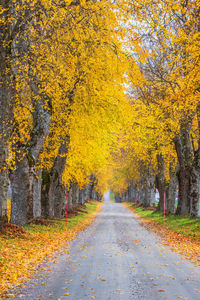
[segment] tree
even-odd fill
[[[123,34],[117,27],[120,21],[118,14],[119,10],[105,0],[99,3],[87,2],[56,2],[35,1],[29,12],[29,2],[24,2],[20,7],[18,2],[13,5],[9,17],[16,23],[13,55],[10,60],[12,72],[15,76],[15,88],[13,108],[13,128],[9,146],[9,166],[11,170],[12,202],[12,222],[19,224],[26,223],[36,216],[41,216],[40,198],[41,170],[54,168],[50,171],[52,175],[49,191],[42,187],[48,197],[53,192],[54,198],[56,191],[55,186],[60,185],[62,192],[62,199],[64,191],[63,185],[69,181],[88,184],[87,178],[107,159],[112,140],[111,130],[115,130],[115,122],[119,113],[118,105],[123,102],[125,89],[123,85],[126,80],[124,76],[127,65],[127,57],[123,50],[120,38]],[[103,151],[98,150],[99,162],[95,162],[95,151],[91,152],[91,160],[82,153],[81,172],[79,168],[70,169],[70,153],[67,148],[70,144],[70,151],[77,146],[75,138],[71,141],[72,135],[76,135],[77,129],[85,128],[87,123],[87,117],[97,131],[95,136],[90,129],[88,133],[88,147],[92,145],[93,150],[100,146]],[[65,173],[63,183],[60,181],[67,157],[67,174],[78,174],[81,176],[68,177]],[[73,149],[73,162],[77,159],[75,151]],[[104,135],[104,144],[99,138]],[[22,187],[24,197],[20,195]],[[79,113],[83,115],[79,121]],[[102,117],[105,121],[102,127]],[[63,145],[65,150],[60,151]],[[58,169],[58,163],[62,168]]]

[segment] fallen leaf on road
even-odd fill
[[[26,230],[15,225],[8,225],[5,234],[6,238],[5,240],[4,235],[0,234],[1,255],[2,257],[0,265],[0,299],[2,298],[3,294],[7,292],[14,284],[20,284],[31,277],[34,273],[38,264],[42,262],[45,259],[52,260],[52,263],[56,263],[56,260],[54,259],[52,254],[66,244],[66,241],[70,241],[75,238],[78,233],[82,231],[92,223],[96,214],[100,209],[102,203],[98,203],[94,212],[84,216],[84,218],[76,225],[71,228],[63,229],[59,226],[50,226],[53,224],[44,225],[40,225],[42,232],[37,229],[37,225],[30,225],[30,229],[26,231]],[[40,266],[40,270],[49,270],[51,269]],[[68,250],[64,253],[69,254]],[[69,260],[67,259],[68,263],[70,264]]]
[[[130,210],[134,212],[138,219],[141,225],[142,225],[149,230],[150,230],[157,233],[162,238],[161,240],[162,244],[169,246],[172,250],[184,256],[184,258],[191,260],[194,263],[200,265],[199,256],[200,248],[200,244],[199,240],[195,240],[191,238],[180,233],[177,233],[170,229],[165,226],[159,224],[154,221],[140,216],[135,212],[134,208],[129,207],[128,205],[124,204],[124,206],[128,207]],[[137,240],[133,240],[136,242],[137,244]],[[164,247],[163,252],[165,249]],[[164,265],[167,266],[167,264]]]
[[[134,243],[139,243],[141,241],[139,240],[133,240]]]

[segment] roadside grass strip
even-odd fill
[[[0,234],[0,298],[14,285],[19,285],[33,276],[37,271],[38,264],[52,259],[54,252],[58,250],[68,242],[75,238],[78,233],[82,231],[92,223],[96,214],[100,211],[102,203],[95,201],[91,201],[85,204],[81,209],[74,213],[70,214],[66,224],[66,219],[58,219],[48,220],[45,225],[31,224],[20,227],[12,225],[7,227],[5,232]]]
[[[167,215],[163,222],[163,216],[162,212],[154,211],[146,209],[142,207],[137,207],[135,210],[135,205],[132,203],[123,203],[123,205],[127,207],[136,214],[140,223],[146,228],[154,232],[160,236],[162,244],[169,246],[172,250],[178,252],[184,258],[188,259],[194,263],[200,265],[200,218],[191,219],[187,216]]]

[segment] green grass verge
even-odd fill
[[[35,224],[28,224],[23,226],[24,229],[29,232],[41,232],[41,233],[47,230],[47,231],[51,232],[51,231],[55,233],[56,230],[58,233],[64,231],[66,228],[66,219],[64,218],[62,219],[48,219],[48,221],[54,226],[47,226]],[[81,209],[81,211],[79,211],[74,215],[69,215],[67,219],[67,229],[71,229],[75,226],[79,224],[80,222],[86,215],[91,214],[95,211],[99,202],[95,201],[90,201],[89,203],[85,203],[85,204]]]
[[[78,215],[74,217],[69,218],[68,221],[67,228],[69,228],[69,229],[73,227],[74,226],[75,226],[83,219],[86,214],[91,214],[96,210],[97,204],[98,203],[100,203],[96,201],[92,201],[90,202],[85,204],[85,209],[82,209],[82,211],[78,213]]]
[[[187,216],[179,216],[170,214],[166,216],[165,217],[165,226],[171,229],[176,232],[183,234],[192,238],[196,240],[200,240],[200,219],[198,218],[191,219]],[[138,207],[136,210],[139,216],[150,219],[162,225],[163,223],[163,213],[158,211],[154,211],[148,210],[142,207]],[[134,204],[130,203],[128,203],[130,207],[134,207]]]

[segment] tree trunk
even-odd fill
[[[33,216],[34,218],[38,218],[41,217],[41,195],[42,177],[42,173],[40,169],[38,172],[38,174],[34,174],[33,183]]]
[[[132,181],[129,186],[128,191],[128,200],[129,202],[133,202],[135,198],[135,194],[134,190],[135,192],[134,182]]]
[[[176,214],[188,214],[190,209],[190,201],[189,197],[190,183],[190,171],[188,167],[186,167],[182,170],[179,170],[177,174],[178,180],[179,191],[178,194],[178,204],[176,212]]]
[[[179,171],[177,172],[178,184],[179,188],[178,199],[178,204],[176,212],[176,214],[188,214],[190,210],[190,200],[189,195],[190,187],[190,183],[191,161],[191,152],[190,148],[191,148],[188,135],[190,134],[186,131],[187,132],[183,131],[181,138],[177,138],[175,144],[178,159],[179,163]]]
[[[23,152],[23,151],[27,152],[26,156],[20,161],[16,163],[16,169],[12,171],[10,177],[12,192],[12,211],[11,222],[19,225],[26,224],[23,222],[29,222],[35,217],[41,217],[41,170],[36,174],[35,167],[38,157],[43,146],[44,139],[48,134],[50,119],[48,114],[44,112],[40,104],[41,103],[37,103],[35,109],[33,113],[33,130],[30,142],[30,146],[28,151],[23,144],[19,149]],[[23,198],[25,209],[21,208],[23,204],[21,202]],[[23,187],[23,196],[22,193],[22,185]],[[28,214],[23,216],[22,214]],[[19,220],[21,215],[21,221]],[[16,210],[19,209],[19,212]]]
[[[79,191],[77,183],[73,183],[72,186],[72,209],[74,209],[78,204],[79,195]]]
[[[158,208],[156,208],[160,211],[163,211],[164,209],[164,197],[165,189],[165,185],[161,183],[159,179],[157,177],[157,188],[159,192],[159,197]]]
[[[82,205],[84,204],[85,200],[85,189],[81,189],[79,192],[79,204]]]
[[[193,218],[199,217],[199,202],[200,190],[199,192],[200,184],[200,138],[199,138],[198,147],[194,154],[194,158],[191,172],[190,187],[190,195],[189,193],[190,201],[190,217]],[[200,102],[197,106],[197,115],[198,125],[199,137],[200,137]],[[198,26],[199,28],[200,26],[200,22],[199,22]]]
[[[0,23],[0,80],[0,221],[7,222],[7,195],[9,183],[7,166],[6,161],[8,154],[8,149],[7,142],[10,136],[10,131],[9,120],[13,120],[13,91],[11,65],[11,52],[12,46],[10,38],[11,26],[9,22],[9,17],[11,6],[11,2],[7,0],[1,0],[1,7],[2,11],[1,14],[2,20],[5,19],[6,21]]]
[[[62,157],[61,154],[66,153],[67,150],[65,145],[63,144],[60,148],[58,156],[55,161],[54,165],[49,173],[49,171],[43,171],[42,190],[41,197],[42,195],[42,208],[43,216],[47,218],[52,218],[54,217],[61,218],[64,216],[65,194],[65,189],[62,183],[62,174],[64,170],[65,167],[66,157]]]
[[[175,213],[176,195],[178,183],[177,178],[176,172],[177,170],[177,166],[174,171],[170,165],[170,181],[168,185],[166,197],[166,204],[167,204],[166,208],[169,212],[173,214]]]
[[[153,206],[153,205],[155,201],[155,193],[154,189],[155,177],[152,175],[148,175],[146,178],[145,189],[144,206],[146,207]]]
[[[49,197],[50,179],[50,172],[47,170],[43,170],[42,173],[42,177],[41,194],[41,211],[42,215],[44,218],[48,218],[50,209],[49,206]]]
[[[159,193],[159,197],[158,210],[163,211],[164,209],[164,194],[166,191],[165,173],[164,159],[163,158],[162,154],[158,155],[157,154],[158,168],[158,174],[156,176],[156,188],[158,189]]]
[[[178,214],[190,214],[191,217],[199,217],[199,206],[198,208],[199,200],[199,192],[200,156],[200,148],[198,145],[198,150],[193,153],[191,145],[189,136],[190,130],[183,129],[181,137],[176,139],[175,145],[178,158],[179,162],[179,170],[177,175],[178,177],[179,190],[178,199],[178,206],[176,212]],[[198,118],[199,120],[199,115]]]
[[[0,170],[0,221],[5,222],[7,222],[8,218],[7,217],[7,196],[9,183],[8,178],[8,174],[6,166],[7,151],[7,147],[5,143],[1,140],[0,141],[0,168],[1,168],[4,170]],[[4,169],[2,168],[6,168]]]
[[[190,177],[190,189],[189,193],[190,209],[190,216],[191,218],[195,218],[199,217],[199,202],[200,190],[199,192],[200,184],[200,141],[199,144],[197,151],[195,153],[193,163],[191,170]],[[200,130],[200,116],[198,116],[199,122],[199,132]],[[200,111],[200,106],[199,109]]]
[[[65,145],[63,143],[60,148],[58,157],[56,159],[55,168],[56,172],[54,172],[54,176],[52,176],[50,184],[50,192],[49,197],[53,199],[49,201],[54,203],[54,217],[60,218],[64,217],[65,196],[65,189],[63,184],[62,183],[62,174],[64,170],[66,161],[66,157],[61,157],[60,154],[66,153],[67,149]]]
[[[40,193],[41,177],[37,178],[35,175],[36,163],[44,142],[45,138],[48,134],[50,121],[49,112],[44,109],[44,102],[46,101],[39,97],[41,100],[32,99],[32,96],[28,95],[28,96],[32,101],[29,108],[32,113],[32,118],[33,122],[30,122],[30,139],[22,144],[22,142],[16,140],[15,148],[17,148],[16,153],[27,154],[21,161],[16,163],[16,167],[20,169],[13,170],[11,176],[11,187],[14,189],[12,199],[12,212],[11,221],[17,224],[24,224],[24,222],[28,222],[35,217],[41,217]],[[18,63],[21,62],[25,68],[27,66],[27,78],[29,75],[29,80],[26,81],[31,94],[38,97],[39,92],[38,87],[39,80],[33,76],[32,71],[31,63],[28,57],[31,43],[28,32],[36,21],[35,13],[31,10],[26,11],[27,22],[23,22],[23,20],[15,10],[19,1],[14,2],[10,1],[10,8],[13,19],[11,26],[11,39],[14,56],[16,57],[12,62],[12,67],[11,69],[14,75],[13,77],[16,78],[21,75],[21,70],[18,69]],[[26,96],[22,90],[22,98],[18,90],[18,98],[20,105],[27,105],[23,99]],[[16,138],[18,134],[18,122],[14,122]],[[20,178],[24,178],[24,182],[22,182],[17,178],[18,174]],[[23,214],[27,214],[23,216],[21,222],[18,217]],[[23,199],[25,208],[22,210],[22,200]],[[21,186],[23,186],[23,196],[21,190]],[[18,207],[20,211],[17,211]]]
[[[190,175],[190,191],[189,195],[190,209],[190,216],[191,218],[195,218],[199,217],[199,182],[200,184],[199,177],[199,172],[194,168],[193,168]]]
[[[54,202],[54,217],[59,218],[63,218],[65,210],[64,211],[65,201],[65,191],[64,187],[62,183],[62,173],[59,173],[56,180],[55,178],[54,181],[50,187],[50,192],[49,197],[51,198],[52,196],[52,202]],[[51,193],[51,187],[53,187],[53,193]],[[58,173],[58,170],[57,171]]]
[[[170,181],[168,187],[168,198],[167,196],[168,209],[170,213],[174,214],[176,209],[176,199],[178,183],[177,179],[176,170],[175,168],[175,172],[171,173],[170,171]]]
[[[21,161],[17,163],[16,170],[13,170],[10,176],[11,185],[12,191],[12,198],[11,219],[11,223],[15,224],[20,225],[20,226],[25,224],[29,221],[33,219],[33,178],[34,180],[33,170],[32,166],[29,163],[27,156],[25,156]]]
[[[138,203],[144,205],[145,197],[144,182],[143,178],[142,180],[141,178],[140,184],[137,190],[137,199]]]
[[[89,200],[91,197],[91,186],[92,185],[88,184],[85,189],[85,201]]]
[[[76,192],[76,204],[78,207],[79,203],[79,196],[80,190],[78,185],[77,183]]]
[[[54,165],[50,172],[46,171],[47,170],[43,171],[43,177],[41,191],[42,214],[44,218],[61,218],[64,216],[65,194],[65,190],[63,185],[62,184],[62,178],[61,180],[62,173],[58,173],[58,171]],[[68,208],[70,208],[69,205],[68,203]],[[69,197],[68,195],[68,199],[69,201]]]
[[[67,202],[67,204],[68,210],[72,210],[73,205],[72,200],[72,186],[70,186],[70,187],[67,193],[68,193]]]

